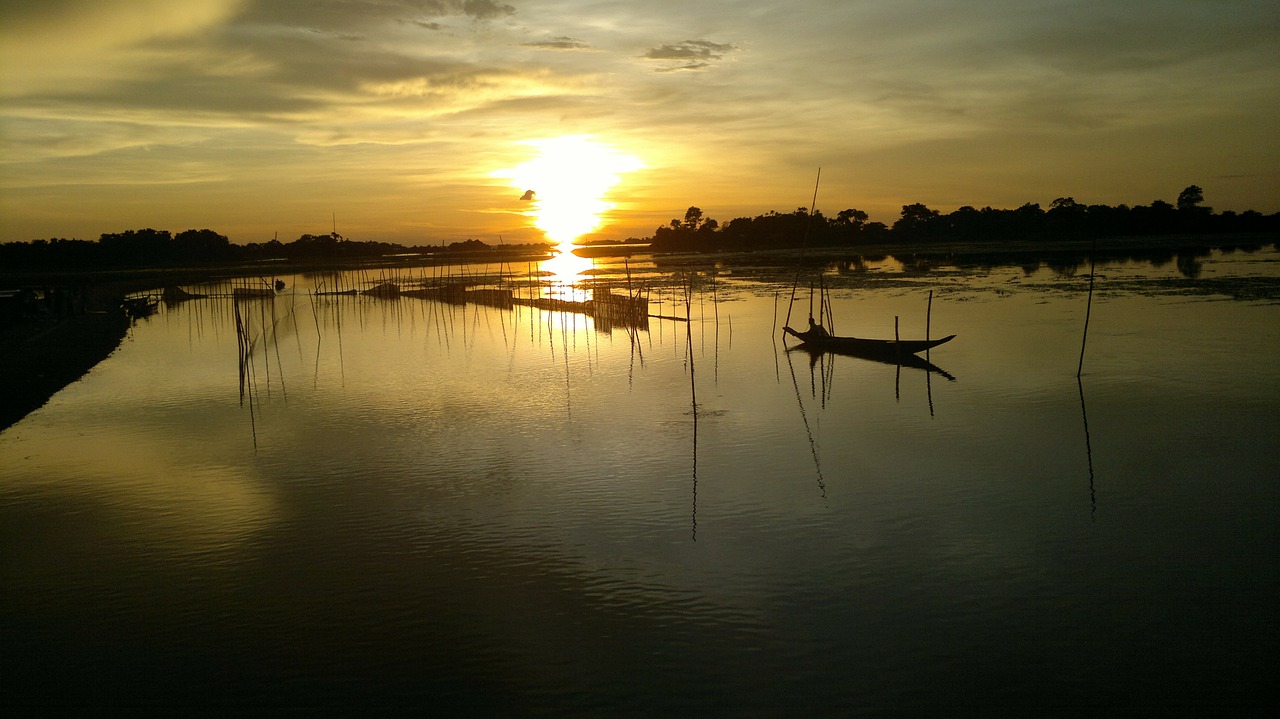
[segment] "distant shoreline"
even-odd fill
[[[1106,257],[1187,252],[1193,250],[1263,247],[1280,242],[1280,234],[1269,233],[1254,234],[1129,236],[1102,237],[1095,239],[1069,239],[1029,240],[1016,242],[975,240],[944,240],[912,243],[892,242],[872,242],[854,245],[820,245],[804,248],[782,248],[663,251],[632,243],[582,245],[591,251],[579,256],[598,258],[644,254],[665,257],[703,257],[730,260],[734,257],[797,257],[802,254],[811,259],[837,259],[855,257],[920,257],[931,258],[1016,257],[1020,260],[1052,260],[1067,255],[1087,258],[1091,253]]]
[[[795,256],[802,253],[810,257],[1011,256],[1028,259],[1056,259],[1065,254],[1084,254],[1095,252],[1112,256],[1128,252],[1154,253],[1271,245],[1280,240],[1280,234],[1274,233],[1143,235],[1023,240],[1019,241],[991,240],[871,241],[849,245],[815,245],[807,247],[773,247],[753,249],[653,250],[644,243],[616,243],[596,242],[575,246],[585,252],[575,254],[597,258],[641,254],[660,256],[702,256],[722,258],[761,256]],[[73,267],[35,268],[0,271],[0,289],[22,286],[82,284],[94,286],[108,283],[120,289],[120,295],[162,287],[252,276],[270,277],[285,274],[383,268],[388,269],[441,265],[536,262],[547,258],[546,253],[520,253],[476,251],[445,256],[433,254],[415,255],[356,256],[326,259],[316,258],[282,258],[246,262],[188,263],[176,266],[128,267],[88,269]]]

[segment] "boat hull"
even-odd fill
[[[917,354],[950,341],[956,335],[950,335],[939,339],[919,340],[895,340],[832,336],[825,333],[812,331],[800,332],[785,326],[784,331],[800,340],[808,348],[816,350],[844,353],[877,358],[893,358]]]

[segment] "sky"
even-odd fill
[[[0,12],[0,242],[58,237],[90,239],[128,229],[213,229],[241,244],[337,231],[350,239],[429,245],[474,238],[489,242],[526,242],[585,229],[584,239],[644,237],[695,205],[719,221],[809,206],[817,182],[817,207],[829,215],[855,207],[890,225],[905,204],[920,202],[947,213],[963,205],[1010,208],[1067,197],[1089,204],[1173,202],[1184,186],[1198,184],[1214,210],[1280,212],[1280,5],[1271,0],[788,0],[188,0],[5,0]],[[547,229],[555,200],[586,218]]]

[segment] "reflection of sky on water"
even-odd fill
[[[100,637],[175,637],[187,655],[255,661],[255,670],[343,694],[333,675],[419,698],[437,688],[414,680],[429,675],[499,687],[526,702],[572,686],[619,703],[618,687],[638,686],[675,704],[703,703],[710,683],[753,701],[820,706],[868,696],[900,703],[971,696],[975,680],[992,696],[1014,696],[1053,675],[1073,678],[1055,687],[1070,699],[1186,678],[1186,656],[1216,667],[1257,650],[1255,627],[1272,613],[1248,588],[1274,583],[1275,569],[1239,558],[1273,551],[1277,457],[1260,438],[1278,432],[1277,304],[1110,289],[1102,279],[1171,269],[1101,265],[1084,368],[1091,455],[1087,457],[1076,370],[1087,279],[1007,267],[978,276],[839,284],[832,294],[838,327],[851,334],[891,337],[896,314],[904,336],[923,334],[928,291],[935,288],[930,331],[959,337],[930,354],[956,381],[847,357],[827,358],[816,373],[806,357],[782,354],[775,324],[793,272],[764,286],[750,270],[724,272],[720,307],[695,297],[692,324],[653,321],[648,332],[600,331],[585,316],[364,297],[310,298],[300,277],[273,303],[240,303],[242,319],[258,342],[251,357],[253,406],[240,404],[234,321],[229,299],[197,300],[167,308],[140,324],[115,355],[0,437],[0,495],[5,583],[28,588],[5,599],[5,612]],[[1133,621],[1153,614],[1188,631],[1134,634]],[[953,678],[957,660],[997,679]],[[695,457],[690,370],[699,404]],[[1230,256],[1207,261],[1205,272],[1225,273]],[[1132,650],[1149,659],[1140,665],[1115,659]],[[80,619],[89,605],[114,622]]]
[[[413,299],[392,303],[365,297],[317,298],[287,293],[271,303],[241,303],[242,312],[254,338],[255,427],[238,401],[231,311],[214,299],[180,304],[143,323],[114,357],[5,437],[50,459],[48,471],[64,477],[85,470],[116,484],[166,487],[169,476],[191,473],[226,477],[222,485],[205,481],[200,492],[182,494],[184,502],[223,500],[238,508],[261,490],[241,485],[257,470],[239,463],[252,455],[252,430],[264,449],[320,441],[303,456],[330,457],[331,447],[391,449],[377,436],[398,427],[410,429],[404,441],[448,438],[446,454],[463,447],[482,455],[496,436],[512,462],[590,440],[595,449],[631,445],[634,436],[621,428],[668,424],[686,386],[682,328],[654,327],[633,344],[624,332],[596,333],[589,318],[572,314],[451,307]],[[1044,269],[1030,276],[1015,269],[989,274],[966,287],[949,276],[935,295],[931,332],[961,335],[932,358],[962,381],[949,391],[971,400],[1031,401],[1074,366],[1083,318],[1083,286],[1075,288],[1074,302]],[[1225,374],[1222,368],[1277,335],[1266,307],[1176,299],[1155,303],[1135,295],[1114,296],[1101,279],[1086,360],[1086,378],[1102,387],[1140,387],[1147,383],[1188,390],[1223,383],[1211,396],[1249,398],[1264,389]],[[694,358],[717,383],[699,399],[711,405],[718,396],[749,408],[716,421],[746,424],[738,430],[767,443],[777,438],[776,417],[790,410],[773,406],[755,388],[760,371],[774,366],[771,345],[761,343],[776,308],[768,293],[755,293],[725,304],[720,327],[694,319]],[[861,336],[893,336],[895,315],[903,335],[923,335],[926,305],[922,288],[901,287],[875,292],[835,289],[837,330]],[[1205,272],[1223,273],[1234,256],[1250,273],[1274,259],[1239,254],[1211,258]],[[544,262],[539,268],[557,283],[596,263],[567,254],[575,268]],[[662,407],[635,407],[646,377],[671,395]],[[1120,278],[1163,272],[1127,264],[1099,267],[1100,278]],[[882,383],[894,368],[855,364],[858,374]],[[629,416],[617,416],[607,408],[617,405],[631,408]],[[57,450],[65,442],[78,447],[73,456]],[[49,483],[37,472],[28,481]]]

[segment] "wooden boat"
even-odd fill
[[[234,287],[232,293],[233,299],[240,300],[274,298],[275,292],[271,287]]]
[[[834,336],[818,326],[802,333],[784,325],[784,332],[799,339],[807,348],[879,359],[890,359],[910,356],[930,349],[954,339],[955,335],[950,335],[939,339],[921,340],[903,340],[875,339]]]
[[[160,301],[148,296],[141,297],[128,298],[122,299],[122,306],[128,316],[135,320],[150,316],[156,312]]]
[[[909,353],[896,355],[886,354],[879,350],[869,353],[853,350],[829,349],[817,347],[809,343],[802,343],[786,349],[787,353],[796,352],[804,352],[809,355],[811,364],[816,363],[823,355],[832,354],[851,357],[863,360],[910,369],[917,369],[937,374],[950,381],[955,381],[955,377],[940,367],[917,355]]]

